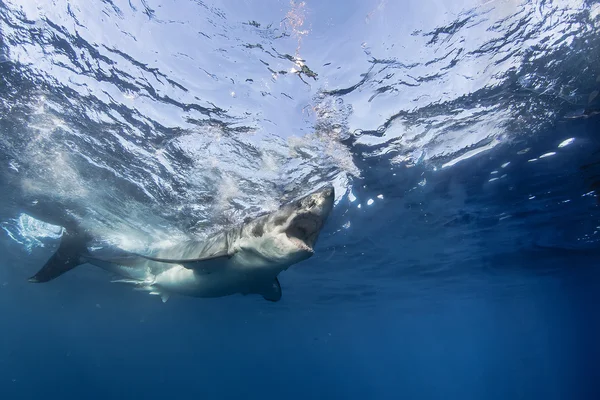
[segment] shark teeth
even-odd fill
[[[289,236],[288,234],[288,239],[297,247],[302,250],[308,251],[310,252],[314,252],[314,250],[303,241],[300,239],[293,236]]]

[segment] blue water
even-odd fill
[[[122,398],[283,399],[331,398],[366,399],[600,399],[600,317],[600,213],[598,194],[600,179],[600,3],[591,1],[363,1],[155,1],[0,1],[0,399],[118,399]],[[86,264],[45,285],[26,282],[59,246],[62,225],[74,223],[115,245],[140,251],[173,243],[192,233],[200,238],[325,184],[336,187],[336,204],[311,258],[280,274],[283,298],[275,304],[253,295],[200,299],[172,296],[168,302],[111,282],[107,273]]]

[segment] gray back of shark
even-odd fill
[[[121,277],[113,282],[132,284],[135,288],[160,296],[165,302],[172,293],[196,297],[218,297],[236,294],[260,294],[268,301],[278,301],[281,297],[281,287],[277,278],[280,272],[312,256],[319,234],[333,207],[334,191],[332,187],[326,187],[292,202],[285,204],[275,211],[258,217],[201,241],[190,240],[149,254],[137,254],[114,248],[90,251],[88,247],[89,239],[84,235],[68,232],[63,237],[57,251],[37,274],[28,280],[32,282],[47,282],[84,263],[90,263],[113,273]]]

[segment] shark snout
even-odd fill
[[[321,195],[324,199],[328,199],[332,201],[333,201],[334,195],[334,189],[332,186],[328,186],[326,187],[320,191]]]
[[[326,218],[331,211],[333,206],[334,198],[334,188],[331,186],[327,186],[314,194],[315,199],[316,197],[316,202],[315,206],[319,209],[321,215]]]

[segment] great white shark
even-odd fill
[[[105,248],[95,249],[89,245],[92,239],[88,234],[66,229],[58,249],[45,264],[29,281],[35,283],[47,282],[80,265],[88,263],[113,273],[119,277],[115,282],[132,284],[138,289],[160,296],[164,302],[173,294],[204,298],[219,297],[237,294],[261,294],[264,299],[275,302],[281,299],[282,293],[278,275],[291,266],[311,257],[318,237],[333,207],[334,189],[328,186],[282,206],[275,211],[246,221],[241,224],[222,231],[204,240],[191,240],[158,250],[150,254],[137,254],[117,248]]]

